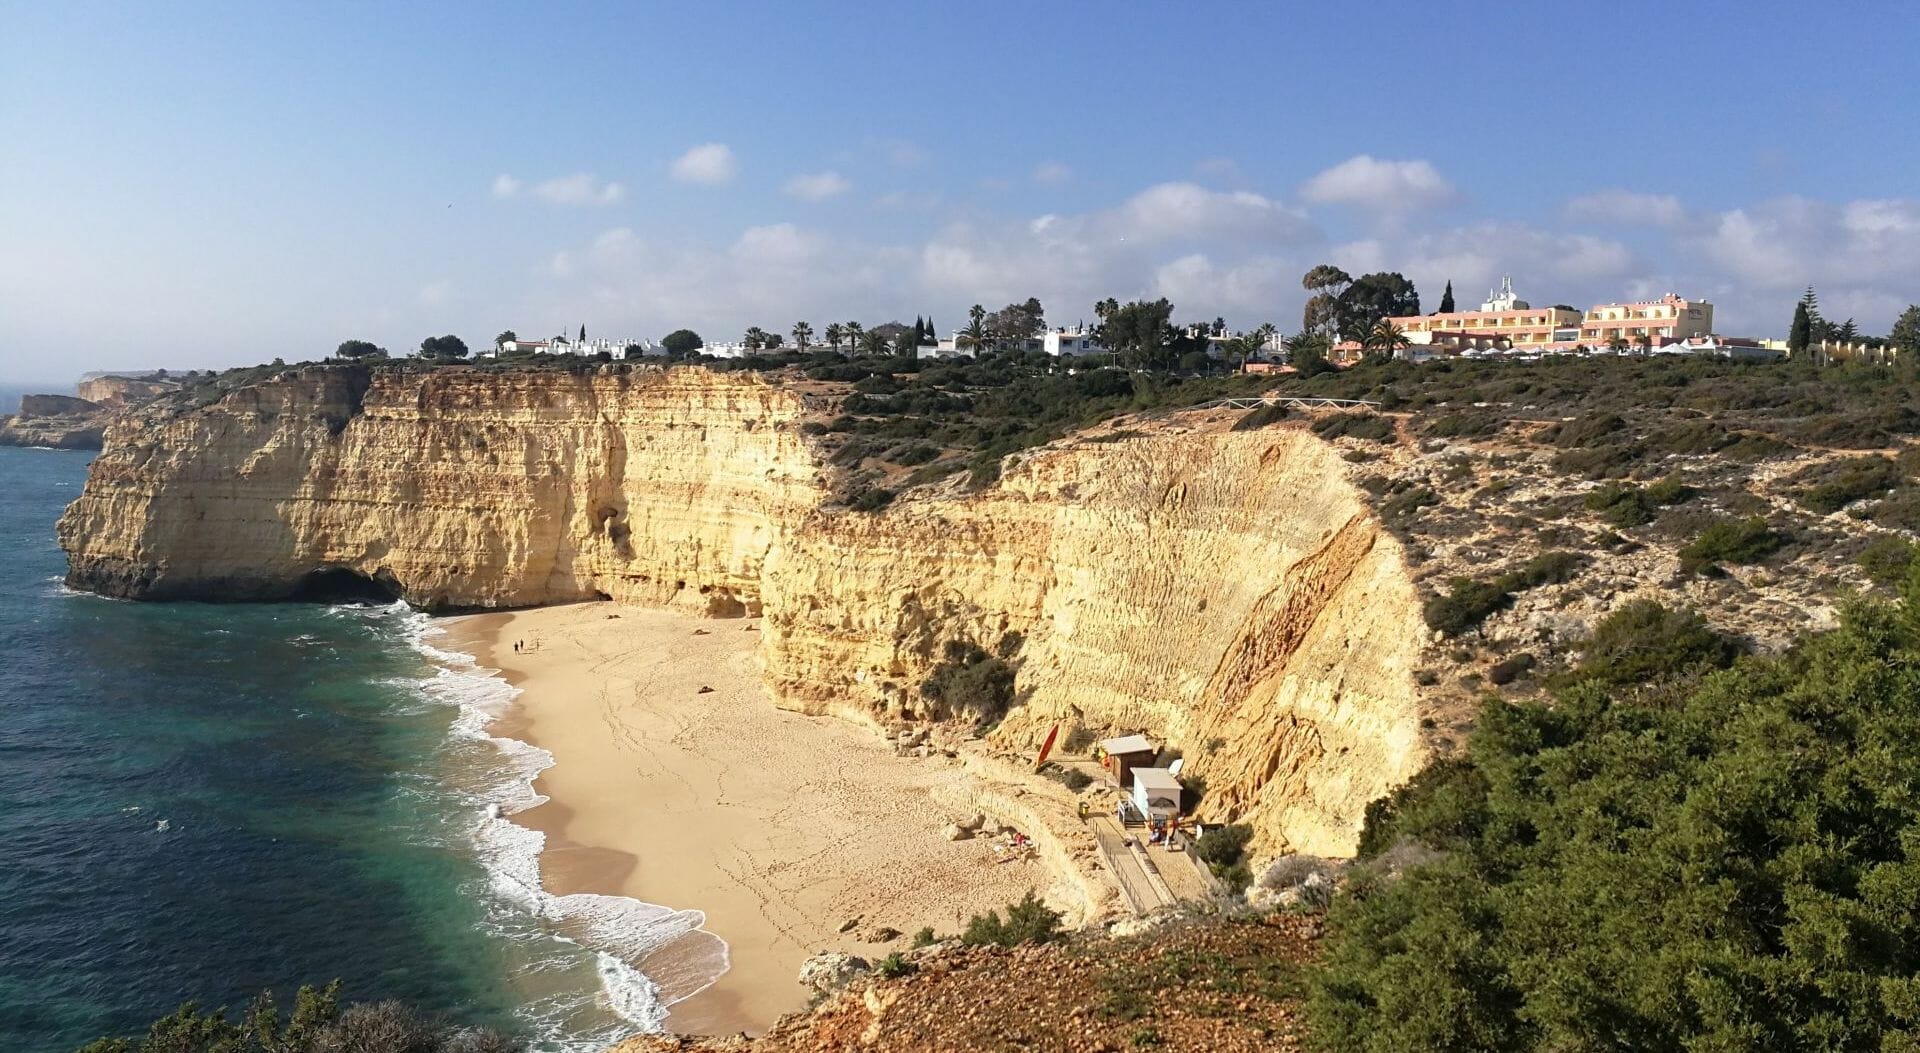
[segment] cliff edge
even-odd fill
[[[356,593],[394,597],[434,610],[509,608],[598,598],[764,617],[763,658],[776,703],[880,723],[927,717],[919,688],[954,641],[1009,656],[1020,702],[991,734],[996,745],[1031,749],[1050,728],[1144,731],[1185,752],[1188,773],[1206,781],[1202,815],[1250,821],[1267,851],[1352,852],[1365,807],[1424,763],[1414,672],[1424,634],[1398,542],[1379,525],[1335,447],[1297,426],[1235,432],[1201,414],[1169,419],[1133,432],[1074,438],[1009,458],[997,485],[973,494],[953,484],[910,492],[877,514],[832,505],[832,467],[799,425],[821,414],[812,397],[763,376],[696,369],[610,368],[590,373],[335,368],[290,370],[201,406],[174,399],[117,418],[85,489],[58,526],[74,587],[140,599],[279,599]]]

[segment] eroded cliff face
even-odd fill
[[[819,501],[816,466],[792,424],[804,407],[777,388],[748,379],[725,383],[693,370],[593,374],[365,371],[334,369],[301,371],[230,394],[216,404],[182,412],[159,408],[116,421],[82,495],[59,524],[73,586],[134,598],[267,599],[339,583],[341,573],[371,582],[410,602],[434,609],[516,607],[606,597],[639,604],[691,603],[721,615],[757,606],[761,566],[778,524],[794,521]]]
[[[762,613],[766,674],[778,704],[873,720],[915,715],[919,685],[950,639],[1015,653],[1023,702],[993,733],[1002,745],[1029,747],[1052,726],[1143,730],[1180,748],[1207,785],[1205,814],[1250,819],[1263,847],[1336,855],[1353,850],[1365,804],[1412,775],[1423,760],[1412,666],[1421,643],[1418,604],[1395,541],[1378,527],[1335,449],[1303,430],[1165,426],[1122,441],[1055,445],[1017,458],[993,490],[912,495],[873,516],[825,506],[829,480],[798,426],[810,409],[794,392],[756,376],[678,369],[590,374],[331,370],[291,374],[202,408],[146,412],[116,423],[84,493],[60,523],[74,585],[134,597],[289,597],[343,572],[429,607],[526,606],[604,596],[638,604],[687,603],[716,614]]]
[[[1255,815],[1264,846],[1325,854],[1351,853],[1366,802],[1412,775],[1422,761],[1411,667],[1419,646],[1418,605],[1395,543],[1375,522],[1334,449],[1303,430],[1228,431],[1170,429],[1145,437],[1044,449],[1008,468],[998,488],[978,495],[902,502],[878,517],[818,512],[769,562],[766,584],[768,678],[788,704],[828,710],[915,711],[918,686],[947,638],[966,638],[992,650],[1009,632],[1019,636],[1021,705],[993,733],[1007,746],[1035,746],[1051,726],[1142,729],[1184,751],[1189,772],[1207,779],[1203,815]]]

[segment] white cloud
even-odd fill
[[[1071,179],[1072,173],[1071,168],[1062,162],[1054,161],[1046,161],[1036,166],[1032,174],[1033,181],[1045,185],[1060,185]]]
[[[900,169],[916,168],[924,165],[931,159],[928,151],[916,143],[903,139],[886,139],[874,143],[880,154],[890,166]]]
[[[1302,187],[1302,196],[1315,203],[1349,204],[1384,212],[1404,212],[1450,204],[1458,197],[1455,189],[1430,162],[1423,160],[1396,161],[1376,159],[1363,153],[1317,174]]]
[[[763,264],[792,264],[805,262],[816,254],[818,240],[789,222],[747,228],[730,249],[734,256]]]
[[[1567,204],[1568,214],[1576,218],[1627,225],[1666,227],[1677,225],[1685,219],[1685,210],[1677,198],[1671,195],[1640,193],[1618,189],[1609,189],[1573,198]]]
[[[534,185],[531,190],[532,194],[550,203],[565,205],[607,205],[617,203],[624,198],[625,190],[619,182],[603,182],[590,173],[576,173],[571,175],[549,179]]]
[[[736,158],[730,147],[722,143],[706,143],[691,148],[672,163],[671,174],[675,180],[686,183],[716,185],[730,182],[738,172]]]
[[[522,187],[522,182],[505,173],[497,176],[493,182],[491,190],[494,197],[503,199],[515,197]]]
[[[819,173],[799,174],[788,180],[782,190],[786,195],[804,201],[817,202],[846,193],[852,185],[836,171],[824,171]]]
[[[1110,213],[1097,216],[1095,224],[1126,238],[1160,241],[1192,240],[1200,238],[1257,241],[1295,242],[1314,236],[1314,228],[1304,213],[1256,193],[1245,191],[1224,192],[1210,190],[1188,182],[1170,182],[1147,188]]]
[[[1866,199],[1837,204],[1790,196],[1698,217],[1676,241],[1707,267],[1701,280],[1724,283],[1732,316],[1755,331],[1776,333],[1784,328],[1795,295],[1810,284],[1818,288],[1823,313],[1835,319],[1856,316],[1870,331],[1890,325],[1893,314],[1914,298],[1912,275],[1920,270],[1920,199]],[[1717,311],[1717,322],[1730,315]]]

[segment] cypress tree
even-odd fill
[[[1806,353],[1811,341],[1811,319],[1807,303],[1804,299],[1796,304],[1788,338],[1788,349],[1791,356],[1797,359]]]
[[[1446,284],[1437,313],[1444,314],[1455,312],[1455,302],[1450,280]]]

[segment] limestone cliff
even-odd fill
[[[111,411],[89,400],[67,396],[30,394],[22,396],[18,413],[10,417],[0,418],[0,445],[47,447],[63,449],[96,449],[101,448],[105,423]]]
[[[511,607],[607,596],[632,603],[689,603],[713,613],[763,613],[766,673],[780,705],[851,716],[906,716],[946,640],[1016,648],[1023,704],[994,733],[1003,744],[1030,745],[1053,724],[1147,731],[1182,749],[1207,786],[1206,810],[1253,820],[1265,846],[1329,854],[1352,851],[1365,803],[1411,775],[1423,760],[1412,667],[1421,645],[1417,601],[1395,541],[1380,529],[1335,449],[1303,430],[1162,426],[1120,441],[1063,443],[1015,458],[995,488],[971,495],[952,489],[906,496],[878,515],[828,506],[828,470],[798,426],[812,410],[795,390],[753,375],[653,368],[592,373],[325,369],[286,373],[205,406],[153,406],[116,422],[84,492],[60,523],[73,585],[129,597],[273,598],[359,581],[431,608]]]

